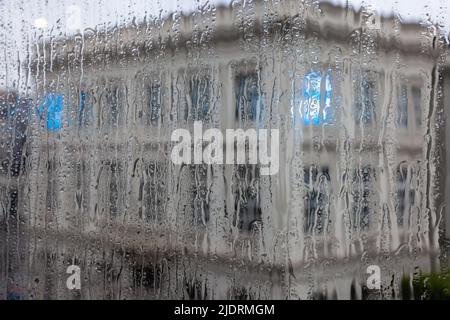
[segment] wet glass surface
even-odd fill
[[[259,1],[88,1],[54,1],[8,0],[0,2],[0,235],[0,299],[425,299],[450,298],[448,281],[450,222],[446,200],[450,195],[450,181],[446,170],[450,155],[450,131],[447,125],[450,92],[449,23],[450,6],[444,1]]]

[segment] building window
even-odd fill
[[[320,124],[330,124],[332,119],[331,100],[331,87],[330,76],[328,71],[323,80],[322,74],[312,71],[309,72],[304,75],[304,81],[303,96],[299,108],[300,114],[303,124],[307,126],[310,125],[316,126]],[[323,108],[320,107],[323,102]]]
[[[132,269],[133,283],[134,281],[135,286],[139,288],[143,288],[147,290],[157,290],[161,287],[162,275],[162,267],[160,263],[150,263],[143,265],[134,265]]]
[[[114,87],[109,93],[108,98],[108,104],[110,107],[110,126],[118,126],[119,113],[120,111],[119,101],[121,101],[121,91],[118,87]]]
[[[46,128],[50,131],[56,131],[62,128],[63,100],[61,94],[51,93],[45,96],[44,101],[38,108],[38,113],[41,119],[42,119],[45,114],[46,122]]]
[[[190,113],[192,120],[205,120],[208,114],[210,107],[210,97],[211,84],[209,78],[197,75],[189,79],[189,88],[191,107]]]
[[[123,212],[124,206],[125,176],[126,172],[123,163],[112,160],[103,161],[97,180],[102,192],[101,200],[99,202],[99,210],[109,214],[111,218],[115,218]]]
[[[407,86],[405,85],[401,85],[398,90],[397,99],[397,126],[403,128],[407,128],[408,126],[408,103]]]
[[[157,125],[158,122],[161,117],[161,99],[162,101],[161,92],[161,88],[160,84],[150,84],[147,89],[148,95],[147,123],[149,125]]]
[[[421,91],[420,87],[415,86],[411,86],[411,95],[413,104],[414,116],[416,127],[416,128],[420,128],[422,125],[422,117],[421,96]]]
[[[58,180],[57,181],[58,174],[57,163],[56,165],[54,159],[48,159],[46,166],[47,175],[46,196],[46,207],[48,212],[51,212],[57,208],[58,194],[57,188]],[[43,187],[42,190],[46,190]]]
[[[252,121],[261,121],[263,111],[261,98],[260,93],[259,82],[257,73],[250,73],[248,74],[241,74],[237,75],[236,80],[236,106],[235,115],[237,119],[243,122]]]
[[[75,170],[75,181],[74,185],[76,186],[75,199],[76,204],[78,209],[85,209],[89,202],[90,192],[89,194],[90,171],[89,163],[84,160],[77,160],[73,162],[73,167]]]
[[[414,167],[409,165],[405,162],[399,165],[396,172],[396,176],[397,192],[396,203],[397,221],[399,226],[404,226],[405,222],[404,220],[408,218],[411,206],[415,203],[415,199],[416,195],[415,191],[414,180],[418,178],[415,176]]]
[[[18,105],[19,101],[19,97],[18,97],[13,93],[6,93],[8,94],[4,94],[0,95],[0,120],[6,120],[11,114],[13,109]]]
[[[299,87],[294,80],[292,83],[292,98],[293,103],[291,109],[291,115],[294,120],[294,122],[303,124],[305,126],[309,126],[328,125],[333,123],[334,115],[334,111],[331,105],[331,94],[332,90],[329,71],[329,69],[325,75],[314,71],[307,72],[302,78],[301,84]]]
[[[123,97],[124,99],[123,90],[121,87],[116,85],[106,89],[106,102],[107,106],[106,113],[106,121],[109,127],[118,127],[120,124],[120,114],[123,108]]]
[[[305,210],[304,231],[306,234],[310,234],[314,233],[319,234],[323,233],[326,222],[327,223],[329,207],[330,187],[330,176],[328,167],[317,168],[316,166],[312,166],[304,169],[304,182],[306,191],[305,198]]]
[[[369,219],[370,215],[370,211],[371,191],[374,190],[373,182],[375,179],[374,177],[375,173],[374,169],[369,166],[364,166],[357,169],[353,172],[351,193],[352,195],[352,225],[354,230],[367,231],[369,227],[370,223]]]
[[[184,294],[183,299],[196,300],[204,300],[208,299],[208,291],[207,282],[200,279],[195,279],[197,278],[190,279],[186,277],[184,279],[184,291],[183,289]]]
[[[153,162],[145,163],[144,166],[145,170],[143,178],[144,197],[145,197],[143,202],[145,207],[144,208],[145,216],[148,221],[162,221],[164,215],[164,211],[167,197],[167,193],[166,185],[160,181],[166,181],[166,167],[163,162]]]
[[[235,217],[233,221],[233,225],[238,225],[240,230],[243,232],[251,232],[253,227],[259,223],[261,223],[260,189],[259,180],[260,175],[258,165],[244,164],[235,166],[234,175],[233,192],[235,196]]]
[[[397,104],[396,123],[397,127],[402,128],[420,128],[422,124],[421,92],[420,88],[416,86],[412,86],[410,87],[404,84],[399,86],[397,93]]]
[[[192,166],[192,179],[193,183],[192,187],[193,193],[194,219],[194,225],[206,225],[210,218],[209,202],[210,202],[208,198],[210,187],[208,183],[208,166],[204,164]]]
[[[229,291],[230,291],[229,295],[231,300],[253,300],[258,299],[250,290],[250,289],[243,286],[234,285]]]
[[[77,118],[77,123],[79,128],[86,127],[90,124],[92,112],[92,109],[90,105],[90,94],[86,91],[80,91]]]
[[[366,126],[372,124],[375,120],[376,103],[377,89],[375,72],[364,71],[360,74],[358,74],[355,83],[354,105],[355,107],[354,113],[355,121],[357,125],[362,125]]]
[[[8,116],[8,105],[7,103],[3,103],[3,100],[0,104],[0,120],[6,120]]]

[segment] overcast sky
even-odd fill
[[[187,13],[207,4],[229,3],[229,0],[113,0],[3,0],[1,5],[6,6],[6,13],[3,9],[3,15],[8,14],[17,25],[22,25],[26,28],[36,26],[36,19],[41,18],[40,22],[46,22],[37,26],[50,28],[56,25],[58,20],[69,29],[93,27],[106,23],[126,22],[133,18],[140,20],[147,16],[163,16],[175,11]],[[338,0],[325,0],[329,2],[336,3],[345,6],[347,2],[357,9],[363,4],[384,15],[394,13],[404,21],[429,20],[440,24],[448,31],[450,27],[450,5],[446,4],[447,0]],[[246,0],[237,0],[244,3]]]
[[[6,72],[0,72],[0,88],[11,85],[18,68],[19,62],[27,53],[24,47],[28,35],[39,29],[47,35],[51,33],[54,36],[64,36],[86,28],[94,28],[99,25],[108,26],[130,22],[134,17],[138,23],[145,17],[163,17],[174,11],[188,13],[208,4],[229,4],[231,0],[0,0],[0,44],[5,43],[0,54],[0,70],[6,70]],[[344,6],[348,4],[358,10],[362,5],[383,15],[395,15],[405,22],[415,21],[430,22],[438,25],[447,36],[450,29],[450,7],[449,0],[320,0]],[[250,0],[234,0],[238,2],[247,2]]]

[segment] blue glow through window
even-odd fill
[[[322,74],[312,71],[304,75],[304,88],[301,97],[300,103],[295,103],[298,107],[298,111],[294,110],[294,111],[299,112],[302,123],[306,126],[312,125],[317,126],[320,124],[328,124],[332,123],[331,96],[331,87],[330,76],[328,72],[325,77],[325,82],[323,90],[324,95],[323,100],[324,105],[321,111],[321,90],[323,77]]]
[[[49,131],[55,131],[59,130],[62,126],[62,119],[63,103],[62,96],[58,94],[50,93],[45,98],[43,104],[39,106],[39,114],[42,115],[44,114],[44,109],[46,112],[46,126]]]

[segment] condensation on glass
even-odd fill
[[[448,156],[446,119],[450,93],[450,63],[446,55],[448,44],[442,12],[434,21],[423,7],[419,10],[417,19],[405,20],[398,8],[383,16],[374,6],[357,8],[332,1],[236,1],[177,3],[172,9],[150,1],[121,2],[17,1],[0,2],[0,122],[0,299],[351,299],[381,299],[422,298],[413,282],[425,275],[447,273],[450,221],[445,200],[450,187],[446,171]],[[203,128],[279,129],[280,168],[276,175],[262,175],[260,164],[174,164],[171,160],[171,133],[182,127],[192,132],[194,121],[202,121]],[[367,283],[367,267],[374,265],[381,267],[381,290],[371,290]],[[67,289],[68,266],[80,266],[81,290]]]

